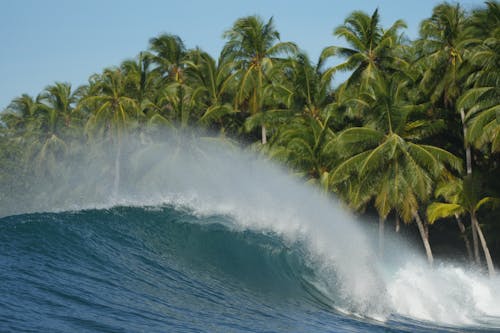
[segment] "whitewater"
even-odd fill
[[[32,185],[24,200],[0,207],[0,331],[66,332],[70,331],[109,332],[345,332],[371,331],[416,332],[492,332],[500,330],[500,281],[456,264],[439,262],[432,268],[428,266],[420,248],[400,239],[387,239],[386,256],[382,260],[377,257],[376,235],[336,201],[290,175],[280,167],[254,154],[212,139],[170,137],[164,140],[147,142],[134,138],[125,139],[118,165],[120,169],[119,189],[115,188],[116,151],[109,148],[86,147],[71,161],[59,160],[53,177],[46,173],[45,181]]]

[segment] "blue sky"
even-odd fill
[[[418,25],[421,20],[430,16],[433,7],[442,1],[432,0],[310,0],[306,1],[266,0],[241,1],[235,0],[140,0],[83,0],[79,1],[63,0],[0,0],[0,110],[4,109],[13,98],[24,93],[35,95],[42,91],[44,87],[57,81],[69,82],[75,87],[86,82],[89,76],[109,66],[118,65],[121,61],[135,56],[147,48],[149,39],[163,32],[178,34],[189,48],[198,46],[216,57],[223,46],[222,33],[229,28],[238,17],[257,14],[266,19],[272,16],[283,41],[294,41],[315,60],[325,46],[340,44],[332,35],[332,31],[354,10],[362,10],[371,14],[378,6],[383,25],[387,27],[398,19],[403,19],[408,25],[406,32],[411,39],[418,35]],[[467,9],[482,5],[482,0],[464,0],[459,2]]]

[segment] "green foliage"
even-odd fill
[[[202,128],[208,140],[214,136],[225,142],[238,142],[288,166],[294,174],[327,193],[334,193],[356,211],[375,208],[382,219],[397,215],[408,223],[427,205],[428,222],[477,210],[487,204],[494,211],[496,200],[478,190],[480,182],[471,176],[464,176],[465,152],[470,144],[474,173],[488,175],[489,184],[497,184],[495,177],[500,170],[500,9],[497,1],[490,1],[469,13],[458,5],[442,4],[435,7],[431,17],[422,22],[418,40],[410,41],[403,36],[404,21],[398,20],[387,28],[382,27],[378,9],[370,15],[360,11],[353,12],[334,31],[335,36],[344,40],[348,46],[327,46],[316,64],[292,42],[282,42],[272,17],[266,21],[257,16],[240,17],[222,37],[227,41],[217,60],[201,49],[188,49],[179,36],[163,34],[151,39],[149,49],[115,67],[91,76],[87,85],[73,89],[69,84],[56,82],[34,97],[25,94],[13,100],[0,116],[0,198],[6,204],[22,197],[32,183],[65,175],[54,175],[55,166],[61,158],[69,156],[78,161],[78,146],[85,143],[108,147],[112,143],[121,143],[125,133],[133,132],[139,135],[142,142],[154,142],[156,136],[169,131],[172,144],[181,147],[177,133],[183,133],[193,126]],[[338,71],[350,71],[349,78],[334,89],[331,81]],[[115,165],[102,169],[103,177],[113,177]],[[493,225],[494,220],[482,219],[484,224]],[[433,195],[443,201],[430,203]],[[9,197],[10,188],[18,197]]]

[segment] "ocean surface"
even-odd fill
[[[0,206],[0,332],[346,332],[500,332],[500,277],[489,278],[482,273],[453,263],[437,262],[432,269],[427,264],[420,244],[411,244],[401,237],[386,237],[385,257],[377,257],[377,237],[367,221],[362,222],[329,197],[295,179],[278,167],[249,154],[218,147],[178,147],[169,140],[166,144],[144,145],[140,140],[117,164],[113,152],[99,155],[92,151],[77,161],[61,161],[52,168],[54,177],[46,176],[47,184],[36,184],[23,196],[27,199]],[[115,166],[121,168],[119,179]]]
[[[390,281],[403,291],[414,288],[412,293],[396,295],[409,299],[405,302],[416,307],[429,307],[417,311],[440,312],[449,307],[477,307],[449,314],[447,322],[411,317],[404,309],[398,314],[397,301],[391,304],[387,285],[379,285],[382,296],[369,300],[370,304],[360,309],[357,302],[348,298],[357,294],[343,290],[344,284],[331,268],[331,276],[324,276],[325,270],[301,241],[286,240],[274,232],[239,229],[231,217],[216,214],[200,215],[189,209],[167,205],[159,207],[119,207],[55,213],[38,213],[6,217],[0,220],[0,332],[364,332],[498,332],[498,317],[491,317],[474,303],[481,300],[469,300],[469,304],[446,304],[472,297],[473,292],[458,289],[453,292],[468,294],[432,300],[434,290],[426,290],[426,279],[415,269],[397,276],[408,281]],[[456,274],[449,282],[458,285],[467,282],[466,272],[458,268],[442,268],[438,275]],[[488,297],[488,282],[471,281],[471,288],[481,289],[479,297]]]

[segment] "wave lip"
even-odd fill
[[[124,149],[121,164],[122,177],[118,192],[110,194],[114,180],[109,173],[115,154],[88,152],[90,164],[74,169],[57,183],[33,188],[28,195],[33,197],[8,211],[14,212],[55,211],[60,213],[21,215],[1,219],[0,228],[2,277],[12,286],[30,270],[21,263],[30,262],[50,277],[39,283],[69,275],[76,281],[79,274],[88,281],[80,286],[90,286],[99,279],[110,282],[107,288],[118,295],[125,291],[125,303],[138,297],[137,284],[146,297],[141,300],[152,306],[144,313],[168,313],[188,311],[180,300],[188,294],[191,300],[205,299],[204,309],[214,317],[226,311],[212,312],[213,303],[239,308],[233,295],[220,290],[229,290],[249,301],[248,311],[258,313],[257,305],[266,299],[274,306],[276,300],[285,299],[293,304],[285,307],[296,315],[302,310],[319,309],[333,316],[335,309],[369,322],[374,319],[391,323],[394,318],[406,318],[458,326],[496,325],[499,287],[497,280],[489,281],[462,269],[444,265],[434,270],[427,269],[418,255],[405,244],[393,244],[396,265],[378,260],[373,244],[375,237],[339,205],[312,188],[292,179],[277,167],[252,155],[215,146],[187,147],[168,144],[145,145],[134,143]],[[191,283],[187,293],[178,294],[178,283]],[[53,272],[43,265],[65,263]],[[103,306],[118,306],[119,300],[110,305],[103,301]],[[13,293],[15,288],[4,288],[5,293]],[[37,308],[31,303],[25,307]],[[166,299],[177,300],[171,304]]]

